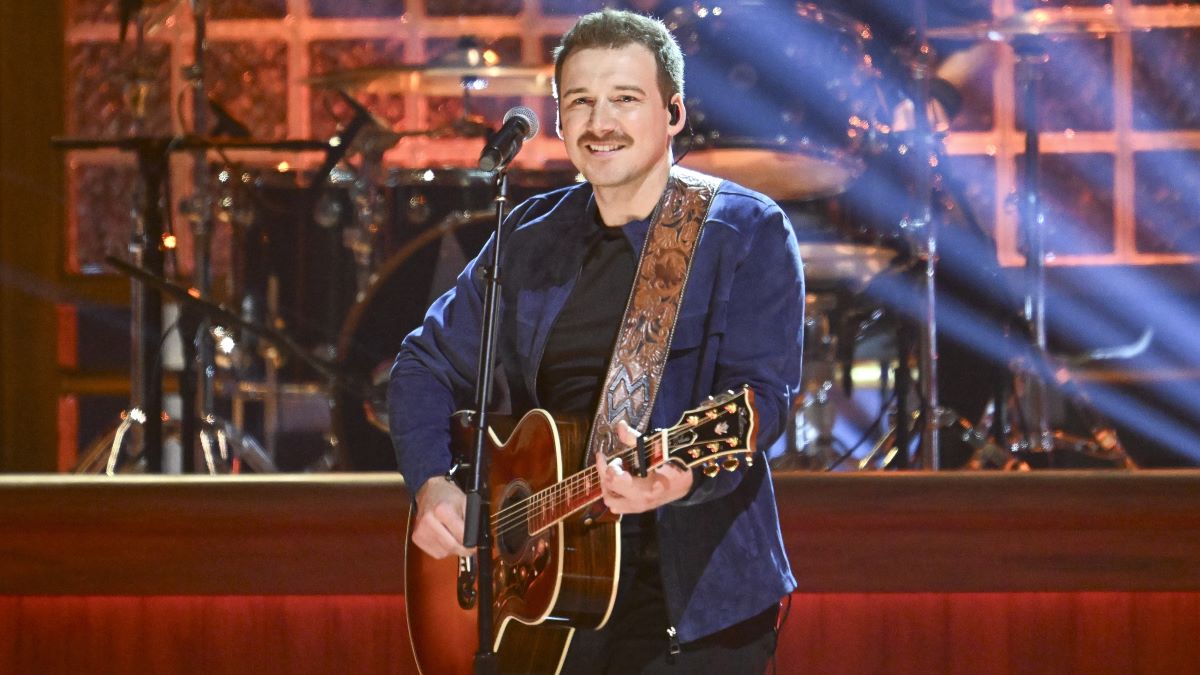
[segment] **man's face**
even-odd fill
[[[638,188],[656,168],[669,167],[671,130],[668,113],[658,86],[656,61],[651,51],[642,45],[632,44],[617,49],[591,48],[571,53],[563,63],[561,78],[560,109],[561,130],[568,156],[579,171],[597,188]]]

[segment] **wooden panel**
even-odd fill
[[[312,673],[416,673],[407,634],[403,596],[233,596],[63,597],[0,597],[0,673],[79,673],[125,675],[133,673],[213,674],[224,673],[288,673],[294,675]]]
[[[402,593],[403,540],[409,500],[398,476],[293,476],[259,478],[46,476],[0,478],[0,594],[283,594]]]
[[[785,539],[802,592],[958,592],[1108,590],[1200,590],[1200,472],[1139,472],[1056,472],[1017,474],[933,474],[785,475],[776,478]],[[211,594],[402,593],[402,539],[409,501],[398,475],[366,475],[243,477],[146,477],[28,476],[0,478],[0,594]]]
[[[777,481],[788,547],[805,591],[792,596],[777,655],[779,673],[1200,673],[1200,589],[1196,546],[1200,474],[1177,472],[1134,473],[924,474],[780,477]],[[388,475],[248,478],[11,477],[0,479],[0,672],[413,673],[400,591],[401,536],[408,499],[399,478]],[[961,592],[964,587],[988,588],[989,592]]]
[[[57,275],[61,242],[63,189],[61,157],[50,147],[50,136],[61,132],[63,119],[62,68],[63,34],[60,2],[0,2],[0,471],[52,471],[56,464],[56,329],[54,303],[64,295]]]
[[[1200,590],[1200,471],[1092,472],[866,474],[781,476],[776,479],[786,545],[802,590],[820,592],[900,592],[936,590],[946,592],[1076,590]]]
[[[778,672],[858,675],[864,673],[968,673],[978,675],[1085,673],[1104,674],[1200,672],[1200,651],[1194,638],[1200,616],[1200,593],[1155,593],[1087,592],[1083,593],[990,593],[794,594],[777,652]]]
[[[1194,638],[1200,628],[1200,593],[1102,593],[844,594],[795,594],[779,642],[776,672],[860,675],[866,673],[968,673],[972,675],[1004,675],[1010,673],[1200,673],[1200,646]],[[403,596],[290,596],[0,597],[0,673],[289,673],[293,675],[350,672],[363,674],[416,673],[406,632]]]

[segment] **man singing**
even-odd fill
[[[712,477],[668,463],[642,477],[613,453],[634,444],[640,430],[668,427],[707,396],[749,385],[758,409],[757,447],[766,448],[783,432],[793,395],[799,390],[804,290],[797,242],[786,217],[771,199],[734,184],[673,167],[671,142],[686,126],[682,53],[663,23],[634,13],[606,10],[581,17],[554,52],[558,129],[568,156],[587,182],[531,198],[513,210],[505,223],[497,357],[498,405],[517,415],[535,408],[595,420],[587,462],[595,462],[606,508],[622,516],[615,602],[601,628],[573,631],[561,668],[569,673],[763,673],[774,651],[779,600],[796,588],[783,547],[767,458]],[[388,395],[391,430],[401,471],[416,502],[411,541],[432,558],[471,555],[462,545],[466,496],[445,474],[450,467],[450,415],[472,405],[484,283],[480,270],[492,258],[490,242],[403,343],[392,372]],[[658,310],[642,301],[657,279],[681,281],[681,298],[650,332],[665,339],[661,362],[629,366],[621,360],[632,357],[621,328]],[[631,389],[650,394],[647,409],[640,410]],[[675,232],[698,232],[693,246]],[[661,340],[638,342],[650,352]],[[650,373],[631,384],[629,373]]]

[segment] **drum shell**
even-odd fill
[[[682,134],[682,164],[729,178],[780,200],[807,199],[839,192],[861,172],[874,138],[887,132],[890,115],[880,72],[875,67],[867,44],[872,36],[866,25],[811,4],[766,4],[758,5],[730,5],[718,14],[707,8],[675,9],[667,19],[687,57],[685,96],[691,133]]]
[[[324,356],[333,356],[342,326],[357,300],[359,268],[349,244],[358,228],[354,209],[361,199],[350,180],[336,178],[318,190],[307,186],[312,180],[301,173],[256,169],[220,172],[218,203],[225,205],[226,218],[234,224],[230,292],[244,319],[280,328],[300,346]],[[374,238],[372,257],[383,265],[410,241],[454,214],[494,209],[494,174],[459,168],[391,169],[380,187],[382,225]],[[572,181],[574,172],[514,171],[509,183],[512,202]],[[283,375],[288,379],[312,379],[312,373],[288,366]],[[251,378],[262,372],[260,363],[239,374]],[[482,245],[483,239],[463,242],[472,252]],[[254,346],[252,337],[244,345]]]
[[[310,190],[302,173],[267,171],[242,172],[232,187],[221,187],[233,204],[232,294],[244,319],[282,329],[300,346],[312,349],[335,344],[340,323],[354,299],[354,258],[343,242],[351,211],[348,193],[344,186]]]
[[[352,307],[342,325],[337,349],[339,370],[350,376],[374,383],[380,389],[380,402],[390,368],[405,336],[420,325],[430,304],[452,286],[463,266],[478,253],[495,228],[490,192],[482,208],[467,211],[454,204],[442,210],[452,192],[433,181],[414,181],[412,174],[392,176],[392,203],[417,199],[417,207],[423,209],[431,203],[440,217],[420,218],[421,212],[394,221],[412,228],[417,235],[408,237],[385,263],[363,299]],[[341,468],[359,471],[395,471],[397,462],[386,427],[386,412],[351,392],[334,392],[333,435]],[[517,204],[533,195],[576,182],[576,172],[570,171],[514,171],[510,178],[510,203]],[[465,203],[479,205],[474,196],[466,196]],[[474,183],[467,183],[466,190],[475,190]]]

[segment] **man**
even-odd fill
[[[593,415],[651,221],[672,177],[671,140],[686,127],[682,53],[663,23],[630,13],[606,10],[580,18],[555,53],[558,127],[569,157],[588,182],[529,199],[510,214],[502,264],[498,377],[507,407],[516,415],[538,406],[559,413]],[[639,478],[608,456],[597,457],[605,507],[623,516],[619,586],[610,620],[598,631],[575,631],[563,672],[680,672],[761,673],[774,652],[778,601],[796,587],[783,548],[767,461],[712,477],[668,465]],[[797,243],[785,216],[768,198],[723,181],[711,201],[694,255],[648,428],[668,427],[706,396],[748,384],[755,392],[759,416],[758,446],[764,448],[781,433],[799,380],[804,293]],[[465,496],[444,474],[450,466],[448,419],[454,410],[470,406],[479,340],[483,284],[478,271],[490,255],[490,243],[402,345],[389,386],[389,412],[400,468],[417,499],[412,541],[432,557],[467,556],[462,544]],[[624,423],[616,429],[620,442],[631,446],[637,435]]]

